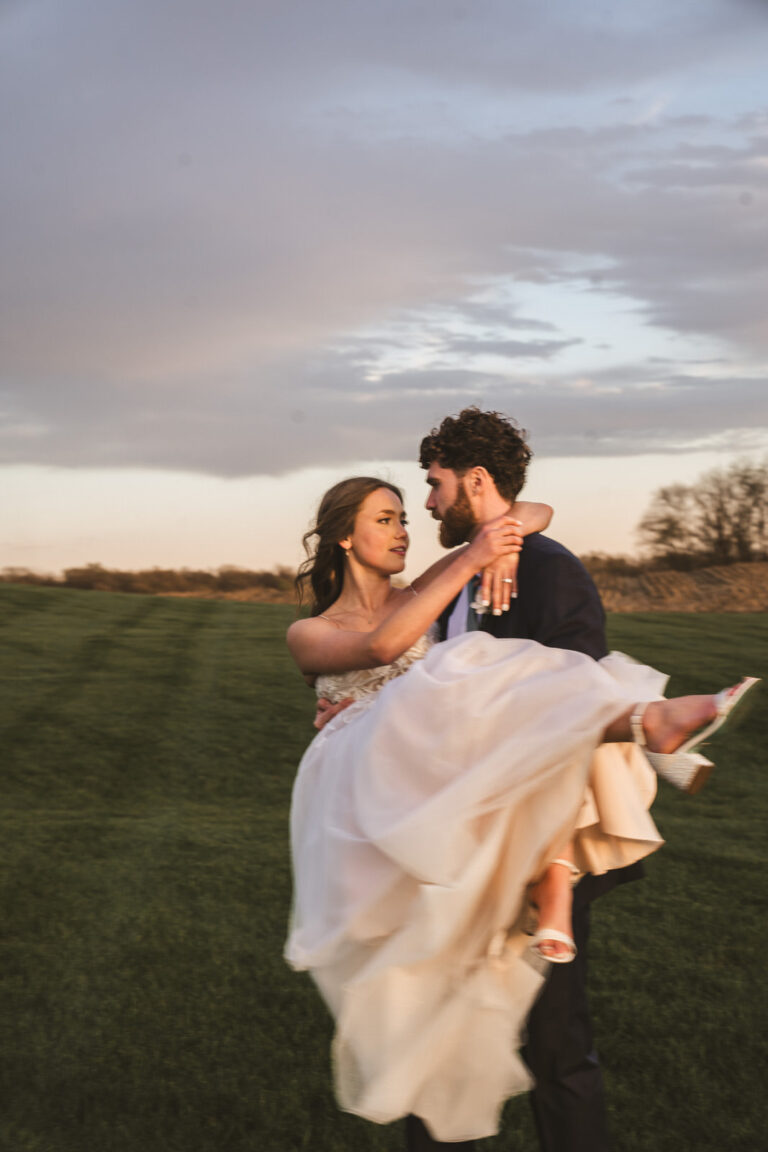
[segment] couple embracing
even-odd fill
[[[408,538],[399,489],[375,478],[352,478],[333,487],[322,499],[300,580],[312,589],[311,615],[289,628],[288,645],[301,671],[328,705],[299,769],[290,812],[295,901],[286,955],[291,966],[309,971],[336,1021],[333,1055],[336,1093],[343,1108],[383,1124],[405,1116],[409,1152],[440,1148],[472,1149],[474,1140],[494,1134],[506,1098],[529,1089],[543,1152],[603,1152],[608,1148],[600,1068],[594,1051],[586,988],[590,901],[641,871],[640,860],[662,843],[648,812],[655,793],[655,772],[692,792],[712,767],[694,748],[742,699],[752,680],[717,695],[663,699],[666,676],[606,650],[603,609],[591,578],[576,557],[543,534],[552,509],[518,500],[531,452],[513,421],[472,407],[446,420],[421,443],[420,459],[430,490],[426,506],[440,523],[440,540],[453,551],[403,589],[391,582],[404,569]]]

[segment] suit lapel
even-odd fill
[[[446,639],[448,624],[451,615],[461,593],[459,593],[447,606],[439,616],[437,620],[439,641],[442,641]]]

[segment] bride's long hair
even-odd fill
[[[352,532],[356,516],[365,498],[377,489],[386,488],[393,492],[402,503],[403,497],[399,488],[390,482],[377,478],[364,476],[345,479],[329,489],[321,499],[314,526],[301,538],[308,558],[300,565],[295,583],[300,608],[307,585],[311,591],[310,615],[318,616],[334,603],[341,593],[344,577],[344,551],[338,543]]]

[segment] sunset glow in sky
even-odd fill
[[[654,489],[741,458],[764,459],[768,450],[768,10],[762,0],[583,0],[474,0],[169,0],[161,5],[141,0],[11,0],[0,6],[0,182],[4,224],[0,260],[0,564],[51,570],[91,561],[122,567],[296,564],[301,536],[323,488],[365,466],[407,486],[416,565],[435,555],[434,526],[420,508],[426,492],[415,461],[419,439],[444,416],[472,403],[507,412],[529,431],[536,458],[526,494],[556,505],[553,533],[576,550],[634,551],[634,528]]]

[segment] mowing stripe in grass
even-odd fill
[[[125,605],[128,610],[124,615],[109,618],[106,628],[100,621],[95,632],[81,637],[74,628],[63,634],[54,657],[62,663],[59,672],[60,681],[51,687],[44,680],[37,694],[28,694],[26,706],[16,714],[11,725],[0,732],[0,739],[10,746],[16,745],[19,735],[31,725],[60,724],[64,720],[71,701],[87,692],[90,684],[97,681],[115,655],[115,646],[123,635],[137,628],[157,611],[158,603],[150,600],[144,603]],[[51,636],[40,636],[38,643],[51,651]],[[16,657],[22,655],[17,644]]]

